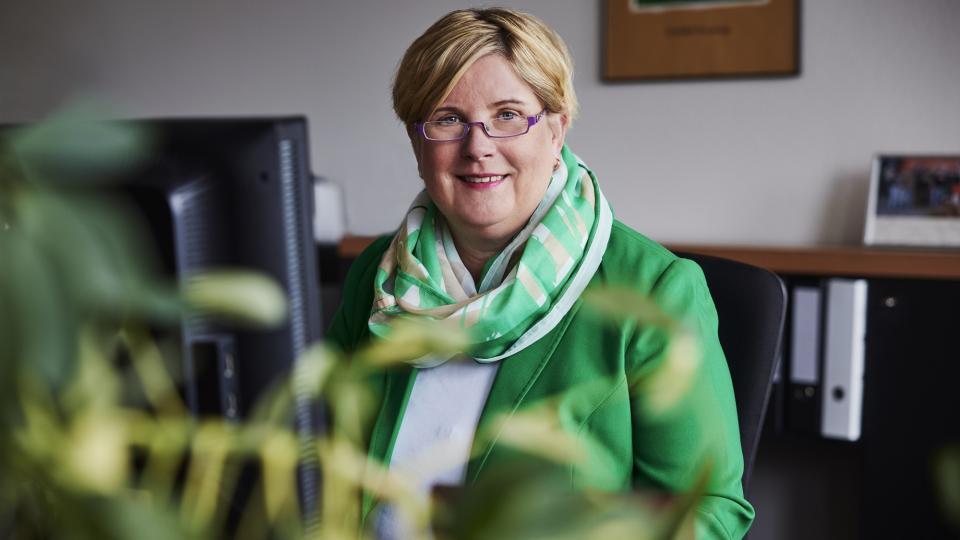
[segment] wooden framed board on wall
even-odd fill
[[[799,73],[799,0],[605,0],[605,23],[603,61],[603,76],[609,80],[645,80],[691,78],[776,76],[795,75]]]

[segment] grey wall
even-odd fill
[[[802,244],[824,242],[858,243],[861,234],[869,160],[876,151],[960,153],[960,3],[952,0],[806,0],[803,5],[802,74],[798,79],[608,84],[599,81],[600,39],[599,2],[578,0],[520,0],[509,3],[543,18],[564,36],[575,58],[582,115],[568,137],[573,149],[596,171],[618,217],[658,240],[681,242]],[[91,95],[109,103],[118,116],[261,115],[299,113],[310,117],[314,170],[345,186],[349,231],[368,235],[394,227],[419,186],[414,162],[402,129],[389,108],[389,81],[404,47],[442,13],[469,3],[432,0],[378,2],[373,0],[260,2],[228,0],[150,2],[132,1],[1,0],[0,5],[0,122],[40,119],[68,98]]]

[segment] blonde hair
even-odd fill
[[[396,114],[408,127],[427,118],[445,99],[462,76],[476,60],[489,54],[500,54],[510,62],[520,77],[529,85],[548,111],[554,113],[566,113],[571,120],[577,112],[577,102],[573,85],[573,69],[571,57],[562,39],[544,23],[531,15],[506,8],[454,10],[437,21],[407,49],[398,67],[393,83],[393,103]]]

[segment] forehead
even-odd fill
[[[458,108],[458,109],[491,107],[505,101],[517,101],[521,104],[537,106],[538,100],[533,90],[518,74],[510,62],[500,54],[490,54],[480,58],[470,66],[438,108]]]

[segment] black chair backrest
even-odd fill
[[[677,252],[678,256],[693,260],[701,266],[718,312],[719,322],[719,337],[730,371],[735,394],[744,460],[743,486],[746,491],[752,468],[770,393],[773,375],[779,355],[786,310],[786,291],[782,280],[774,273],[757,267],[731,260],[712,256]]]

